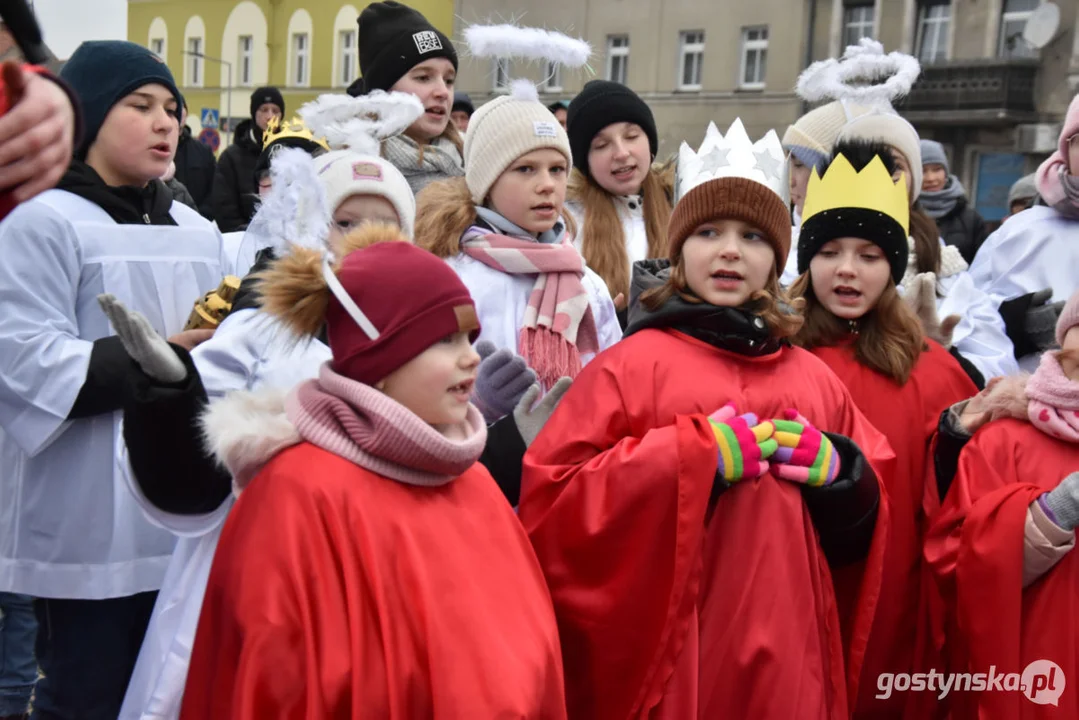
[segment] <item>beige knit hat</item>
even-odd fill
[[[914,127],[897,113],[875,110],[846,124],[842,129],[837,141],[861,140],[873,142],[882,142],[897,149],[906,157],[911,169],[912,181],[911,204],[918,199],[922,189],[923,167],[921,157],[920,138]]]
[[[464,142],[464,160],[466,171],[466,182],[475,203],[479,205],[485,201],[490,189],[504,171],[519,157],[535,150],[546,148],[554,149],[563,154],[568,164],[572,167],[572,155],[567,134],[550,111],[539,102],[506,95],[485,104],[472,115]]]
[[[842,129],[850,121],[870,112],[872,108],[843,101],[837,100],[825,104],[812,110],[801,117],[792,125],[788,127],[782,139],[783,146],[797,156],[807,165],[823,170],[822,166],[826,165]],[[811,152],[805,154],[799,153],[802,148]]]
[[[416,209],[415,197],[407,181],[399,170],[388,161],[382,158],[345,149],[331,152],[314,159],[316,171],[325,194],[329,211],[333,213],[342,202],[352,195],[371,195],[384,198],[392,204],[399,218],[399,223],[402,233],[411,241],[413,237]]]

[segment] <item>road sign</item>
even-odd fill
[[[217,128],[219,125],[219,112],[217,109],[207,108],[203,108],[201,112],[201,124],[203,128]]]
[[[221,137],[219,132],[215,128],[206,127],[199,133],[198,140],[216,153],[220,147],[221,143]]]

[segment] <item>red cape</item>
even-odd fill
[[[442,487],[416,487],[383,478],[305,442],[277,455],[245,489],[226,522],[214,560],[195,641],[181,720],[279,720],[459,718],[560,718],[565,716],[559,643],[549,593],[523,530],[489,474],[479,465]]]
[[[862,581],[858,615],[851,623],[846,663],[831,577],[798,485],[767,476],[736,485],[721,496],[710,519],[706,513],[717,463],[716,443],[705,417],[728,402],[767,419],[795,406],[819,428],[852,437],[878,470],[892,459],[883,437],[862,417],[839,380],[821,362],[802,350],[790,347],[757,359],[725,352],[675,331],[645,330],[609,349],[585,368],[525,458],[520,515],[544,569],[558,616],[570,717],[583,719],[752,717],[759,720],[801,718],[846,718],[848,696],[855,688],[880,581],[887,502],[883,495],[875,542]]]
[[[988,673],[992,665],[998,673],[1021,673],[1028,663],[1042,659],[1053,661],[1062,668],[1067,683],[1057,706],[1032,704],[1017,692],[951,693],[952,719],[1079,718],[1079,558],[1072,550],[1052,570],[1024,590],[1022,586],[1024,528],[1027,508],[1039,495],[1054,488],[1066,475],[1079,469],[1079,447],[1047,436],[1028,423],[1009,419],[993,422],[981,429],[962,451],[954,484],[926,542],[926,556],[940,583],[946,607],[950,669],[954,672]]]
[[[926,483],[932,463],[929,451],[942,411],[957,402],[974,396],[979,391],[956,360],[938,344],[929,340],[929,349],[922,353],[904,386],[857,361],[852,345],[816,348],[812,352],[829,366],[842,381],[867,419],[884,434],[896,456],[894,471],[883,475],[891,512],[880,599],[866,653],[860,692],[855,709],[856,717],[925,719],[933,713],[932,694],[895,693],[887,700],[877,699],[877,678],[883,673],[926,672],[939,664],[939,655],[932,650],[928,617],[935,590],[921,556],[928,519],[940,506],[935,481]]]

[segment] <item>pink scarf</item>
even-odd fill
[[[1073,443],[1079,443],[1079,383],[1068,378],[1062,370],[1056,352],[1046,352],[1042,356],[1038,369],[1030,378],[1026,385],[1025,391],[1028,398],[1028,416],[1032,424],[1043,432],[1053,437]]]
[[[486,426],[478,410],[470,404],[466,420],[467,436],[463,441],[450,440],[409,410],[376,389],[333,372],[328,362],[321,367],[318,378],[301,383],[287,396],[285,406],[287,417],[304,440],[379,475],[412,485],[437,486],[445,484],[459,476],[478,461],[486,442]]]
[[[587,291],[583,284],[584,260],[568,239],[556,244],[550,244],[518,239],[490,232],[480,227],[472,227],[463,236],[460,247],[466,255],[504,273],[536,276],[518,340],[518,352],[536,372],[545,387],[551,387],[563,376],[575,378],[581,369],[581,354],[599,352],[598,335]]]

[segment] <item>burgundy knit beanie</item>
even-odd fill
[[[353,252],[345,257],[336,276],[344,290],[377,332],[377,337],[371,338],[334,294],[327,312],[327,331],[335,372],[368,385],[374,385],[439,341],[457,332],[469,332],[471,342],[479,335],[480,327],[474,303],[468,290],[456,274],[442,259],[409,243],[401,242],[382,242]]]

